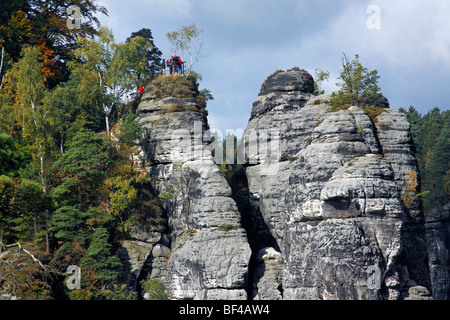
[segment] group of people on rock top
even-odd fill
[[[175,55],[173,55],[166,61],[164,58],[162,61],[162,66],[161,64],[162,70],[162,74],[166,74],[166,67],[170,68],[169,69],[170,74],[178,73],[180,74],[184,74],[184,65],[186,63],[182,61],[181,58]],[[137,91],[141,95],[144,90],[144,87],[140,86]]]
[[[162,65],[162,73],[166,75],[166,67],[170,68],[169,69],[169,73],[172,74],[176,73],[183,74],[184,74],[184,63],[181,59],[181,58],[175,55],[172,55],[167,61],[163,58]]]

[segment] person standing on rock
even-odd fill
[[[174,66],[173,61],[173,57],[175,56],[171,56],[167,61],[167,65],[169,69],[169,74],[172,74],[173,72],[173,68]]]
[[[172,73],[180,73],[179,70],[180,70],[180,66],[179,62],[180,60],[178,56],[174,55],[170,57],[172,64]]]
[[[182,62],[180,58],[181,57],[175,56],[174,55],[174,60],[175,72],[179,73],[179,74],[183,73],[181,71]]]
[[[164,75],[166,74],[166,60],[164,59],[162,60],[161,69],[161,74]]]

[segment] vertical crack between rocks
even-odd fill
[[[246,232],[248,241],[252,252],[249,262],[247,276],[247,282],[245,288],[249,300],[253,300],[254,296],[254,284],[255,270],[257,267],[257,256],[260,250],[267,247],[273,247],[276,251],[281,252],[279,247],[269,228],[265,222],[260,210],[252,207],[252,201],[248,186],[248,182],[246,174],[246,169],[243,168],[233,175],[229,181],[232,191],[232,197],[235,201],[238,207],[239,212],[241,216],[241,222],[242,226]],[[280,293],[283,294],[282,284],[280,286]]]

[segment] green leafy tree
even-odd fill
[[[5,50],[6,59],[17,63],[21,51],[25,45],[37,46],[45,56],[45,65],[41,69],[46,78],[46,84],[51,88],[60,82],[67,80],[68,74],[66,64],[72,57],[72,52],[78,45],[77,37],[91,37],[97,34],[96,28],[99,26],[98,13],[107,14],[107,9],[96,4],[94,0],[76,0],[72,1],[60,0],[49,0],[45,1],[33,0],[8,0],[0,3],[0,44]],[[67,8],[71,5],[76,5],[80,10],[81,17],[80,28],[70,30],[67,25]]]
[[[24,166],[25,158],[24,154],[18,150],[13,139],[10,135],[0,132],[0,175],[17,176],[20,168]]]
[[[206,108],[207,101],[212,100],[214,100],[214,97],[209,89],[205,88],[200,90],[198,95],[196,99],[196,101],[201,108]]]
[[[120,142],[129,146],[133,146],[137,143],[134,142],[137,141],[142,133],[144,132],[143,128],[139,125],[139,118],[136,114],[132,113],[130,113],[124,118],[123,123],[121,129],[121,133],[119,137]]]
[[[44,194],[39,183],[29,180],[0,176],[0,240],[9,243],[17,241],[33,242],[38,245],[43,244],[47,245],[40,248],[49,251],[48,224],[49,215],[53,209],[53,203],[50,197]]]
[[[67,142],[83,127],[91,129],[95,131],[99,131],[104,128],[103,123],[103,117],[101,117],[101,112],[96,101],[100,97],[92,96],[81,103],[80,96],[81,93],[77,90],[80,80],[76,77],[72,77],[69,81],[60,84],[50,91],[44,98],[44,104],[49,105],[49,116],[51,120],[52,135],[54,141],[53,152],[59,151],[60,154],[64,153]]]
[[[136,292],[132,292],[127,288],[126,284],[118,285],[120,284],[113,284],[112,288],[104,290],[101,292],[101,296],[106,300],[119,300],[123,301],[128,300],[137,300],[137,294]]]
[[[125,232],[125,222],[131,214],[135,214],[141,204],[145,200],[138,194],[146,183],[150,181],[145,172],[140,174],[136,169],[134,165],[133,157],[136,151],[136,142],[143,129],[139,126],[137,116],[130,112],[125,119],[121,119],[114,128],[118,140],[113,147],[111,157],[114,161],[111,170],[108,175],[103,184],[106,196],[104,201],[107,203],[107,212],[116,218],[118,225],[121,225],[122,232]]]
[[[444,124],[444,119],[440,112],[439,108],[435,107],[422,117],[422,126],[420,132],[419,139],[419,143],[422,145],[421,152],[422,161],[424,166],[424,169],[428,167],[430,163],[433,151],[436,141],[439,136]]]
[[[122,68],[127,76],[128,76],[126,82],[127,90],[137,90],[140,86],[144,85],[144,82],[151,77],[151,71],[148,62],[148,55],[151,49],[152,44],[144,38],[140,36],[134,36],[125,43],[119,45],[119,53],[123,58],[124,65]]]
[[[346,54],[344,52],[342,59],[342,70],[338,79],[343,81],[336,84],[341,88],[338,92],[332,94],[330,104],[335,108],[345,105],[368,106],[381,97],[380,90],[378,86],[378,71],[376,70],[369,71],[366,67],[363,67],[359,60],[359,55],[356,54],[354,59],[350,61]]]
[[[44,194],[41,185],[35,182],[27,180],[21,180],[17,187],[14,199],[12,204],[14,212],[14,218],[12,221],[16,233],[19,240],[32,241],[37,244],[42,242],[48,244],[46,245],[47,253],[49,250],[47,226],[50,212],[53,210],[53,204],[51,199],[48,195]]]
[[[92,95],[99,97],[98,103],[102,106],[108,138],[110,137],[110,118],[114,107],[120,100],[122,95],[124,94],[123,83],[125,75],[120,67],[123,63],[118,58],[117,53],[117,47],[112,33],[107,27],[102,27],[99,31],[99,35],[98,39],[81,38],[80,41],[81,46],[73,52],[77,60],[69,63],[72,73],[81,80],[77,88],[80,93],[80,98],[83,102],[90,99]]]
[[[188,76],[192,72],[192,68],[194,64],[200,61],[200,59],[204,57],[202,50],[203,50],[203,38],[204,32],[200,29],[194,23],[189,26],[184,26],[178,30],[172,32],[168,32],[166,35],[173,47],[171,52],[181,52],[181,54],[187,53],[190,58],[190,64],[187,71]]]
[[[12,219],[14,218],[14,212],[11,203],[13,201],[16,191],[17,185],[17,181],[15,181],[11,178],[7,176],[0,176],[0,241],[8,243],[16,241],[17,237],[13,229]]]
[[[29,142],[35,162],[38,162],[40,182],[45,193],[47,191],[46,174],[46,158],[48,145],[51,144],[51,137],[49,133],[50,119],[49,115],[50,107],[43,102],[45,96],[48,92],[44,83],[45,77],[41,74],[42,61],[43,57],[40,51],[37,47],[25,46],[21,53],[21,58],[6,74],[8,86],[12,86],[11,90],[15,91],[14,102],[15,110],[15,114],[12,120],[20,124],[22,137]]]
[[[143,28],[136,32],[133,32],[129,38],[127,38],[126,43],[129,43],[133,38],[138,37],[142,37],[146,42],[150,44],[150,48],[143,52],[143,56],[145,59],[145,63],[144,72],[142,72],[142,76],[139,72],[137,75],[137,80],[141,81],[141,82],[147,79],[146,75],[150,75],[151,77],[155,77],[160,74],[161,66],[161,62],[162,52],[155,46],[154,41],[151,30],[147,28]],[[141,46],[137,48],[142,48]]]
[[[407,112],[404,108],[400,108],[399,110],[407,115],[408,122],[411,124],[411,132],[413,136],[415,142],[416,142],[418,142],[417,140],[422,124],[422,117],[420,113],[412,106],[410,106]],[[416,147],[419,145],[416,143]]]
[[[450,116],[445,119],[444,125],[440,133],[436,139],[436,142],[432,151],[428,166],[427,167],[424,182],[425,187],[431,192],[425,199],[425,206],[431,208],[440,208],[450,202],[450,191],[449,189],[450,183],[449,179],[450,175]]]
[[[449,158],[450,140],[448,136],[450,124],[450,111],[440,112],[439,108],[435,107],[429,111],[423,116],[412,106],[407,110],[399,109],[406,114],[408,120],[411,124],[411,130],[416,149],[416,158],[417,158],[421,175],[421,190],[424,195],[422,198],[425,212],[431,209],[441,207],[450,201],[450,183]]]
[[[143,289],[147,294],[147,299],[150,300],[170,300],[171,296],[171,294],[167,289],[162,280],[163,279],[154,278],[150,278],[150,276],[145,280],[141,280],[141,285]]]
[[[125,95],[134,91],[141,82],[143,77],[147,76],[146,69],[146,60],[145,55],[152,45],[142,37],[135,37],[125,44],[120,43],[116,43],[112,31],[103,26],[99,31],[99,35],[98,39],[80,39],[81,47],[75,50],[75,55],[78,60],[69,64],[74,75],[78,76],[80,82],[77,88],[78,89],[81,101],[89,100],[93,95],[97,96],[100,91],[100,103],[105,118],[105,122],[108,139],[110,139],[110,122],[113,111],[122,105],[122,100]]]

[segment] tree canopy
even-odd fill
[[[44,65],[41,69],[46,79],[46,84],[51,87],[67,79],[69,74],[65,64],[71,59],[73,51],[78,45],[78,37],[94,37],[97,33],[96,27],[100,26],[97,13],[107,14],[107,10],[103,7],[96,4],[94,0],[50,0],[46,1],[34,0],[13,0],[0,3],[0,45],[6,49],[6,55],[8,60],[13,63],[18,61],[24,44],[38,47],[45,57]],[[67,9],[69,5],[75,5],[80,8],[81,22],[79,29],[70,30],[67,26]]]
[[[422,198],[425,212],[435,208],[439,209],[450,202],[450,111],[441,112],[436,106],[423,116],[411,105],[408,110],[401,109],[407,116],[408,120],[411,124],[411,130],[416,148],[416,157],[418,161],[421,178],[421,190],[424,195]]]
[[[381,97],[380,90],[378,83],[379,78],[377,69],[370,71],[360,63],[359,59],[359,55],[355,53],[355,58],[351,61],[344,52],[342,59],[341,60],[342,68],[339,78],[342,81],[335,84],[340,87],[338,92],[332,94],[330,103],[334,109],[335,108],[346,105],[364,106],[368,106]]]
[[[186,53],[189,54],[190,59],[190,63],[187,71],[187,75],[191,73],[193,65],[199,61],[204,57],[203,50],[203,36],[204,32],[200,29],[194,23],[189,26],[184,26],[178,30],[172,32],[168,32],[166,35],[173,47],[172,50],[174,53],[179,52],[182,54]]]
[[[141,70],[139,68],[135,68],[137,73],[136,78],[139,82],[140,85],[142,85],[142,81],[146,79],[144,78],[149,75],[153,78],[160,74],[161,66],[161,62],[162,52],[155,46],[152,33],[150,29],[146,28],[143,28],[138,31],[131,33],[131,36],[127,38],[126,43],[130,42],[133,38],[140,37],[145,41],[151,45],[142,52],[142,56],[145,58]]]
[[[3,257],[19,254],[19,259],[15,259],[22,267],[11,268],[0,261],[0,289],[18,297],[103,299],[108,296],[137,297],[118,284],[117,267],[121,265],[116,253],[120,241],[127,236],[128,221],[138,221],[147,226],[160,222],[162,214],[160,200],[149,191],[148,178],[137,171],[132,160],[136,149],[136,141],[141,133],[134,107],[137,99],[136,91],[159,73],[161,52],[154,45],[150,28],[133,33],[125,43],[116,42],[111,31],[107,27],[97,28],[95,12],[105,12],[92,1],[21,1],[0,3],[0,45],[1,49],[0,72],[0,243]],[[69,265],[78,265],[82,270],[82,290],[55,289],[54,284],[61,287]],[[68,5],[79,6],[83,22],[79,29],[67,29]],[[34,284],[27,287],[19,286],[18,279]],[[12,276],[5,279],[1,273],[4,269]],[[30,259],[26,261],[20,255],[24,251]],[[134,101],[130,104],[125,102],[128,95]]]

